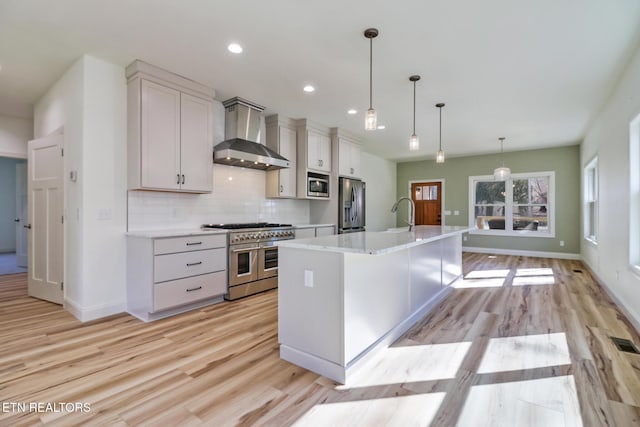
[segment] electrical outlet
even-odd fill
[[[468,240],[468,236],[464,235],[466,236],[463,236],[463,241],[467,241]]]
[[[560,246],[563,247],[565,246],[565,244],[564,240],[561,240],[559,243]]]
[[[458,210],[454,210],[454,216],[456,216],[460,215],[460,211]]]
[[[304,283],[305,287],[314,287],[314,274],[313,270],[305,270],[304,273]]]

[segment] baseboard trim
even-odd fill
[[[590,273],[598,283],[605,291],[612,300],[629,321],[634,328],[637,333],[640,334],[640,319],[634,316],[633,311],[628,308],[625,303],[623,299],[619,298],[615,291],[607,285],[605,281],[600,277],[596,273],[593,267],[583,258],[583,263]]]
[[[63,307],[72,314],[80,321],[84,323],[90,321],[116,314],[122,313],[126,311],[126,307],[125,303],[108,303],[87,307],[83,307],[76,302],[66,297],[65,299]]]
[[[537,251],[531,251],[510,249],[494,248],[470,247],[463,246],[462,248],[463,252],[495,254],[502,255],[510,255],[534,257],[551,258],[561,259],[582,260],[582,255],[575,253],[549,252]]]

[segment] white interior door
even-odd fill
[[[29,253],[28,262],[28,291],[30,296],[60,304],[63,303],[63,164],[62,156],[63,135],[55,135],[30,141],[28,145],[28,222],[25,226],[28,230],[28,249]]]
[[[16,265],[19,267],[27,267],[28,263],[28,259],[27,230],[23,226],[28,223],[28,208],[27,177],[27,163],[20,163],[16,165],[16,216],[15,220],[16,224]]]

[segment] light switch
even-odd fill
[[[313,280],[313,270],[305,270],[304,275],[304,285],[307,287],[313,287],[314,285]]]
[[[455,210],[454,213],[455,217],[456,216],[460,215],[460,211],[459,210]]]
[[[451,210],[445,210],[444,213],[444,215],[451,215],[452,211],[451,213]]]

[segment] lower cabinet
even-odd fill
[[[155,320],[216,302],[222,301],[222,297],[227,291],[227,234],[216,235],[194,235],[178,237],[162,237],[152,238],[148,237],[128,236],[127,247],[128,252],[127,279],[127,312],[145,321]]]
[[[336,234],[334,225],[309,225],[307,226],[296,227],[295,232],[295,238],[297,239],[318,237],[332,235]]]

